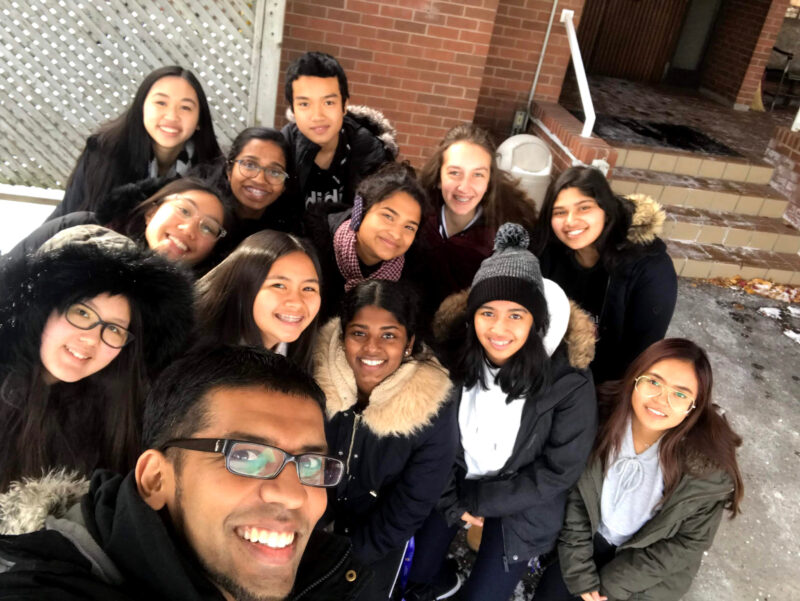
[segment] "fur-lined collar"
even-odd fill
[[[376,387],[371,394],[369,404],[362,414],[365,425],[377,436],[410,436],[429,425],[448,398],[452,386],[448,373],[434,358],[424,361],[411,360],[405,362],[390,376]],[[315,378],[326,396],[326,413],[329,420],[336,414],[352,407],[357,402],[357,388],[354,375],[346,359],[342,342],[340,320],[335,317],[321,329],[314,353]]]
[[[397,133],[394,127],[381,111],[364,105],[352,105],[348,104],[346,115],[350,117],[360,125],[366,128],[380,139],[385,149],[391,153],[393,159],[396,159],[399,153],[399,147],[396,140]],[[287,107],[285,115],[289,122],[294,123],[295,119],[292,109]]]
[[[633,212],[631,216],[631,224],[628,230],[627,237],[628,241],[634,244],[645,245],[652,243],[661,233],[666,216],[666,212],[658,202],[645,194],[634,194],[624,197],[633,204]]]
[[[89,491],[89,480],[73,472],[62,469],[52,471],[38,479],[27,478],[20,482],[14,482],[6,492],[0,495],[0,535],[15,535],[28,533],[44,528],[46,518],[51,515],[59,519]]]
[[[595,326],[588,314],[579,308],[577,304],[569,300],[570,310],[568,325],[563,340],[566,342],[569,362],[574,367],[581,369],[586,369],[594,358],[595,348]],[[445,341],[452,326],[463,323],[466,318],[468,289],[449,296],[444,300],[434,316],[432,327],[435,338],[440,341]]]

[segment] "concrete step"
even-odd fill
[[[767,184],[772,177],[773,167],[764,161],[754,161],[747,158],[703,155],[695,152],[672,149],[629,144],[610,143],[618,152],[616,167],[623,167],[656,171],[668,173],[758,184]]]
[[[666,205],[674,205],[775,218],[780,218],[788,205],[786,198],[768,185],[670,173],[658,171],[624,167],[615,167],[611,174],[611,187],[618,194],[644,193]]]
[[[679,276],[696,278],[731,277],[738,275],[745,279],[760,278],[781,284],[800,285],[800,255],[748,248],[724,246],[720,244],[707,244],[674,240],[665,240],[670,255],[675,266],[676,272]]]
[[[665,207],[667,214],[662,237],[675,240],[705,244],[718,244],[728,247],[752,248],[786,254],[796,254],[800,249],[800,232],[783,219],[747,215],[731,212],[719,211],[674,205]]]

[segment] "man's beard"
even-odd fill
[[[193,554],[206,576],[217,588],[233,597],[234,601],[285,601],[286,597],[270,595],[260,595],[251,591],[240,584],[229,575],[218,572],[214,567],[207,564],[203,557],[198,554],[185,539],[184,518],[184,512],[182,506],[182,489],[180,475],[180,469],[176,469],[175,496],[175,510],[173,518],[173,524],[175,531],[184,537],[186,548]]]

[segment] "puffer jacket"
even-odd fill
[[[380,111],[364,106],[348,105],[334,158],[330,167],[336,171],[335,175],[343,182],[343,196],[335,201],[348,206],[352,206],[357,186],[362,179],[375,171],[383,164],[395,160],[399,152],[396,140],[396,130]],[[302,134],[295,123],[293,114],[287,109],[287,117],[290,121],[281,131],[289,145],[292,156],[286,158],[293,166],[297,178],[300,197],[304,202],[308,195],[307,187],[313,164],[320,147]]]
[[[677,601],[687,592],[700,566],[703,554],[711,545],[726,505],[732,496],[733,486],[730,476],[703,457],[695,456],[691,460],[675,491],[666,499],[652,518],[627,541],[617,548],[615,557],[598,572],[593,561],[593,536],[600,524],[600,509],[603,475],[601,462],[595,459],[585,471],[569,497],[564,524],[559,539],[558,550],[563,579],[571,593],[576,594],[597,590],[611,601],[633,600],[640,601]]]
[[[0,497],[0,554],[0,599],[8,600],[121,601],[168,599],[188,601],[223,601],[222,593],[210,581],[195,559],[184,551],[185,545],[174,538],[174,530],[165,523],[160,513],[153,510],[140,498],[132,472],[125,477],[106,471],[96,471],[91,481],[60,471],[16,486]],[[355,564],[347,540],[321,532],[314,532],[305,549],[289,601],[345,601],[354,599],[368,576]]]
[[[675,307],[677,296],[677,276],[663,241],[658,238],[666,216],[662,207],[650,197],[640,194],[627,196],[632,212],[625,249],[619,250],[624,256],[608,275],[599,318],[597,348],[591,368],[596,384],[620,378],[631,361],[650,345],[665,336]],[[570,262],[572,251],[556,239],[551,241],[539,257],[543,276],[552,279],[562,286],[570,298],[570,281],[564,281],[562,268]]]
[[[322,328],[315,351],[315,377],[326,396],[326,434],[331,454],[346,462],[346,474],[339,486],[329,491],[328,517],[335,521],[335,531],[351,538],[356,559],[370,563],[403,546],[428,516],[439,498],[453,463],[458,442],[457,420],[452,397],[452,386],[447,372],[435,359],[406,361],[371,392],[369,405],[360,413],[356,412],[357,388],[353,373],[344,355],[340,322],[337,317]]]
[[[565,333],[551,357],[551,385],[525,401],[520,424],[512,454],[497,475],[466,480],[467,469],[461,445],[447,487],[437,507],[450,525],[458,524],[464,510],[475,516],[500,518],[504,545],[504,564],[524,562],[549,551],[554,547],[563,518],[567,494],[584,469],[596,433],[597,417],[596,397],[591,375],[587,369],[594,353],[594,328],[589,317],[573,303],[560,309],[569,315]],[[440,338],[452,324],[462,323],[465,318],[468,290],[446,299],[435,318],[434,333]],[[458,401],[464,387],[458,387]],[[554,312],[548,298],[549,313]],[[551,330],[555,327],[551,317]]]

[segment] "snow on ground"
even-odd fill
[[[0,253],[6,253],[31,232],[44,222],[46,218],[54,209],[54,205],[63,195],[64,191],[0,184]],[[26,199],[35,199],[35,202]]]

